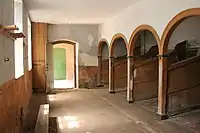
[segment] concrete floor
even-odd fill
[[[158,109],[157,106],[158,108],[158,98],[152,98],[150,99],[137,101],[135,102],[144,108],[151,111],[156,113]]]
[[[104,100],[94,93],[88,90],[72,90],[74,91],[69,91],[64,93],[60,93],[53,95],[49,95],[50,111],[50,117],[57,117],[58,119],[58,125],[60,132],[61,133],[149,133],[149,131],[148,131],[139,124],[136,124],[135,122],[125,115],[118,110],[114,108]]]
[[[89,90],[85,89],[74,90],[56,91],[52,93],[46,94],[33,94],[28,109],[24,124],[24,133],[34,133],[35,121],[36,123],[38,109],[41,104],[48,103],[50,104],[50,123],[49,130],[50,128],[50,133],[199,133],[200,129],[200,109],[173,117],[166,120],[161,121],[157,119],[156,113],[151,111],[147,110],[137,103],[129,104],[126,99],[121,93],[109,94],[107,89],[102,89],[93,89]],[[55,130],[58,127],[59,132]]]
[[[196,133],[200,133],[200,109],[199,109],[192,111],[188,112],[175,116],[170,119],[171,121],[176,123],[191,130]]]

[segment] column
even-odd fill
[[[115,93],[114,88],[114,57],[110,57],[109,60],[109,93]]]
[[[133,103],[133,93],[134,83],[133,85],[134,81],[133,83],[134,78],[133,73],[133,56],[127,56],[127,100],[129,103]]]
[[[161,120],[169,118],[167,116],[167,55],[159,55],[159,76],[158,81],[159,79],[158,84],[158,115],[159,115]]]
[[[99,87],[103,86],[102,83],[102,56],[98,56],[98,69],[97,82],[97,86]]]

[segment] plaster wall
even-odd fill
[[[78,24],[57,24],[59,25],[53,24],[49,24],[48,27],[48,41],[51,42],[56,40],[65,39],[75,41],[79,44],[79,65],[88,66],[97,66],[98,64],[97,56],[98,54],[98,49],[97,49],[99,34],[99,26],[97,25]]]
[[[124,34],[127,40],[129,40],[132,33],[137,27],[143,24],[147,24],[153,27],[157,32],[160,37],[163,33],[164,29],[170,20],[176,15],[180,12],[190,8],[195,8],[200,7],[200,3],[199,0],[161,0],[153,0],[149,1],[143,0],[141,0],[134,4],[125,10],[109,20],[100,26],[101,32],[100,34],[101,38],[107,39],[109,43],[110,42],[114,34],[119,33],[120,33]]]

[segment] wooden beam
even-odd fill
[[[2,29],[4,29],[4,31],[10,31],[19,30],[19,28],[15,25],[7,25],[5,26],[1,26]]]

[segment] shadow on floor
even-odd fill
[[[200,109],[192,111],[186,113],[180,114],[176,116],[171,117],[170,120],[171,121],[177,124],[187,128],[195,132],[196,133],[200,133]]]
[[[47,103],[47,100],[45,94],[35,93],[33,93],[28,106],[28,110],[24,120],[24,133],[34,133],[35,126],[37,119],[37,117],[40,105],[43,104]]]

